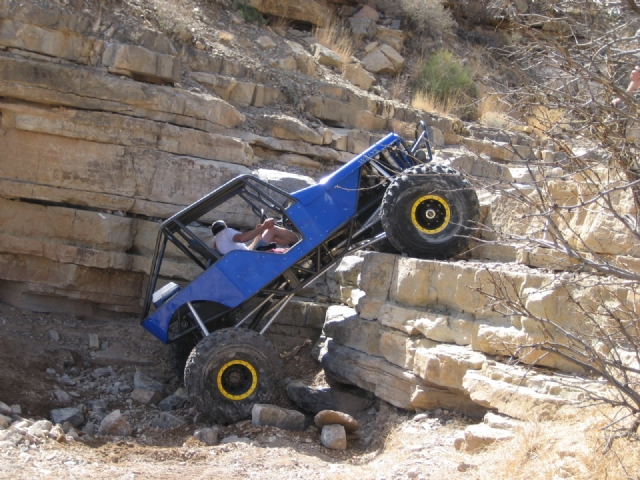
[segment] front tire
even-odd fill
[[[479,217],[479,204],[477,196],[471,185],[455,169],[435,164],[424,164],[407,169],[389,185],[382,201],[382,225],[391,244],[399,251],[413,257],[443,259],[457,255],[466,249],[474,226]]]
[[[234,423],[250,417],[252,406],[257,403],[272,403],[278,394],[282,369],[281,359],[273,346],[266,338],[251,330],[229,328],[216,331],[198,343],[189,356],[185,369],[185,385],[191,401],[197,410],[212,421],[222,423]]]

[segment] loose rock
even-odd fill
[[[317,426],[321,428],[327,425],[335,424],[342,425],[347,433],[355,433],[359,428],[359,423],[351,416],[344,413],[331,410],[325,410],[320,412],[315,416],[314,420]]]
[[[73,402],[73,398],[66,392],[62,390],[58,389],[54,390],[53,394],[57,401],[63,405],[69,405]]]
[[[51,421],[55,424],[62,424],[68,421],[74,426],[77,427],[83,424],[85,420],[81,410],[78,408],[72,407],[67,408],[54,409],[50,413]]]
[[[142,404],[158,404],[162,397],[160,393],[156,391],[148,389],[141,388],[137,388],[132,391],[131,396],[132,399]]]
[[[297,431],[301,431],[305,429],[305,416],[300,412],[277,407],[273,405],[255,404],[252,409],[252,425],[259,426],[272,426],[288,430]]]
[[[137,369],[134,375],[134,387],[142,389],[153,390],[160,393],[163,393],[165,387],[159,382],[146,375],[138,370]]]
[[[132,431],[131,427],[125,418],[121,414],[120,410],[115,410],[105,417],[102,421],[99,428],[99,433],[103,435],[124,436],[130,436]]]
[[[11,415],[11,409],[9,406],[2,402],[0,402],[0,414],[7,415]]]
[[[326,425],[322,428],[321,437],[321,444],[327,448],[338,450],[343,450],[347,448],[347,444],[345,428],[341,425],[334,424],[330,425]]]
[[[165,412],[161,412],[158,416],[151,421],[151,426],[157,427],[163,429],[170,429],[185,425],[184,421],[170,414]]]
[[[218,442],[218,431],[213,428],[203,428],[195,431],[193,436],[198,440],[208,445],[216,445]]]
[[[183,388],[179,388],[175,393],[169,396],[162,400],[157,404],[160,409],[164,411],[176,410],[182,408],[188,400],[188,396],[186,392]]]
[[[100,348],[100,342],[99,338],[97,334],[90,334],[89,337],[89,348],[92,350],[99,350]]]

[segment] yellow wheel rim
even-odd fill
[[[411,212],[411,221],[416,228],[426,234],[435,234],[446,228],[450,221],[451,217],[450,209],[447,201],[442,197],[435,195],[427,195],[421,197],[414,202]]]
[[[219,390],[225,398],[236,401],[242,400],[248,397],[255,391],[258,380],[258,376],[254,367],[248,362],[241,360],[232,360],[223,365],[220,369],[217,376],[217,385]]]

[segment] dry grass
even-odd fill
[[[357,41],[351,35],[349,30],[337,16],[332,11],[319,21],[318,26],[313,29],[313,34],[320,44],[330,49],[339,55],[343,62],[343,67],[349,63],[352,56],[357,48]]]
[[[418,93],[413,99],[411,103],[412,107],[426,111],[431,113],[435,112],[444,115],[451,115],[463,105],[463,103],[459,97],[452,96],[442,100],[435,97],[435,96],[428,93]]]
[[[491,127],[504,128],[508,127],[511,120],[507,112],[512,108],[497,95],[493,94],[488,94],[478,103],[478,117],[481,124]]]
[[[406,76],[398,75],[393,81],[390,90],[390,97],[394,100],[402,102],[404,101],[407,94],[408,86],[408,79]]]
[[[218,33],[218,37],[221,43],[222,42],[228,44],[232,44],[234,40],[235,37],[233,33],[226,31],[219,31]]]
[[[281,30],[285,31],[290,28],[293,23],[289,19],[282,17],[273,17],[269,20],[268,25],[275,31]]]
[[[609,422],[604,412],[593,407],[578,411],[576,418],[546,422],[526,423],[516,434],[516,438],[509,442],[493,446],[483,453],[477,455],[478,466],[476,478],[480,480],[541,480],[567,478],[578,480],[597,479],[613,479],[640,478],[640,445],[635,438],[618,438],[610,443],[609,434],[600,429]]]

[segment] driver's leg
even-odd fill
[[[279,245],[288,245],[296,243],[299,239],[298,235],[288,229],[276,226],[274,226],[264,231],[262,237],[262,238],[266,243],[270,243],[274,242]]]

